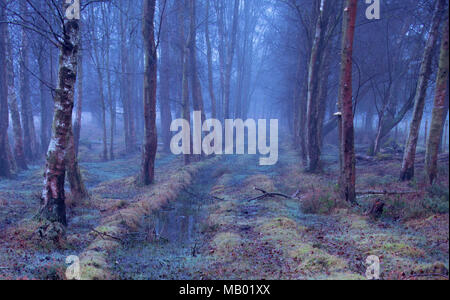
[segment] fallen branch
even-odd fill
[[[302,191],[298,190],[290,197],[293,199],[298,198],[300,196],[301,192]]]
[[[261,200],[267,197],[273,198],[274,197],[282,197],[287,199],[291,199],[293,198],[284,194],[278,193],[270,193],[262,189],[256,187],[253,189],[259,191],[263,193],[264,194],[257,197],[248,200],[248,202],[250,202],[256,200]]]
[[[411,194],[415,194],[418,192],[416,191],[357,191],[356,194],[359,195],[400,195]]]
[[[112,239],[116,240],[124,244],[124,241],[121,239],[105,233],[100,232],[94,229],[92,229],[92,232],[96,233],[103,239],[105,238],[103,237],[108,237]]]

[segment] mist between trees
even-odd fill
[[[435,181],[438,155],[448,148],[448,16],[446,0],[423,0],[381,1],[380,11],[364,1],[348,0],[143,0],[77,1],[73,2],[42,0],[0,0],[0,176],[13,178],[32,165],[46,165],[40,214],[48,220],[66,225],[64,183],[67,176],[72,194],[81,199],[88,196],[76,158],[81,144],[100,144],[99,161],[110,161],[142,151],[142,166],[136,182],[143,186],[154,183],[157,151],[170,153],[172,136],[171,125],[174,119],[183,119],[191,125],[193,111],[199,112],[202,123],[209,118],[221,121],[228,119],[279,119],[280,141],[293,143],[301,157],[298,167],[313,173],[323,170],[322,155],[324,143],[338,146],[340,154],[340,175],[337,181],[343,198],[355,204],[355,144],[364,145],[364,156],[375,157],[387,146],[397,149],[404,155],[402,168],[397,171],[401,180],[413,179],[417,147],[425,148],[428,182]],[[184,164],[206,159],[202,155],[185,152]],[[79,11],[71,6],[79,4]]]

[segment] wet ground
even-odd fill
[[[363,207],[351,207],[336,201],[336,174],[338,161],[335,149],[326,147],[331,150],[323,155],[325,172],[316,175],[303,172],[297,152],[286,145],[280,151],[280,161],[274,166],[259,167],[259,156],[224,156],[216,164],[207,166],[196,175],[194,182],[177,196],[176,200],[142,220],[142,226],[127,235],[121,246],[108,254],[108,270],[118,279],[365,279],[366,259],[370,255],[377,255],[381,260],[382,279],[436,278],[427,274],[439,274],[448,277],[448,203],[446,212],[430,212],[420,215],[411,210],[413,218],[396,215],[397,211],[409,211],[415,204],[423,211],[423,198],[429,197],[421,192],[410,201],[401,197],[390,197],[386,212],[380,220],[375,221],[364,215],[365,208],[378,196],[365,196],[358,199]],[[63,249],[30,249],[28,243],[17,240],[12,229],[35,213],[38,207],[37,193],[41,190],[41,168],[35,167],[21,174],[17,181],[0,181],[0,242],[0,278],[25,278],[62,279],[65,268],[64,259],[67,255],[81,253],[89,243],[81,238],[79,244]],[[134,185],[129,178],[137,173],[139,168],[139,155],[110,162],[85,162],[81,164],[84,178],[93,198],[99,205],[78,207],[69,211],[68,236],[77,240],[79,235],[85,235],[98,224],[108,209],[132,202],[144,191]],[[420,183],[399,184],[395,177],[399,162],[393,158],[370,166],[360,162],[358,170],[358,189],[421,189]],[[181,159],[170,155],[157,157],[157,185],[172,172],[181,168]],[[291,197],[269,197],[254,199],[262,193],[254,188],[281,193]],[[448,188],[448,171],[440,182]]]
[[[81,239],[74,245],[55,249],[34,245],[30,245],[30,241],[22,240],[23,236],[34,236],[28,225],[38,212],[43,181],[43,163],[36,165],[30,165],[28,170],[20,172],[15,179],[8,180],[4,179],[0,180],[0,278],[51,279],[54,275],[54,279],[63,278],[65,266],[65,257],[81,252],[88,244],[88,240]],[[87,162],[81,162],[80,166],[85,184],[93,198],[131,199],[140,191],[131,184],[127,189],[115,190],[102,188],[102,184],[134,176],[138,173],[140,164],[140,155],[134,155],[107,162],[103,162],[91,160]],[[67,236],[78,237],[86,235],[97,226],[101,219],[101,212],[98,207],[90,205],[83,205],[75,207],[70,207],[66,210],[69,225],[67,229]],[[162,155],[155,164],[161,173],[177,160],[175,156]],[[70,190],[67,182],[66,189]]]
[[[260,167],[256,156],[228,156],[199,174],[195,183],[179,196],[170,206],[146,219],[143,228],[129,238],[124,246],[113,254],[109,262],[115,275],[121,279],[364,279],[366,270],[365,260],[370,255],[378,255],[383,263],[382,278],[390,279],[445,266],[448,270],[448,231],[445,227],[448,222],[448,215],[439,217],[435,225],[440,228],[433,237],[415,227],[387,218],[380,221],[373,221],[363,215],[361,208],[346,208],[329,215],[306,214],[302,210],[302,195],[318,192],[321,188],[335,186],[333,172],[316,176],[296,172],[298,158],[294,151],[283,148],[279,164],[271,167]],[[264,189],[268,192],[280,192],[289,195],[299,193],[300,197],[288,199],[278,197],[247,201],[261,194],[254,187]],[[325,165],[332,169],[338,161],[333,153],[324,156]]]

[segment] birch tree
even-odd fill
[[[447,100],[447,93],[449,74],[449,29],[448,10],[445,19],[445,23],[442,38],[439,65],[436,82],[436,88],[432,118],[429,138],[427,142],[426,159],[426,168],[428,179],[430,184],[433,184],[437,176],[437,162],[440,144],[446,116],[448,111],[448,107],[445,103]]]
[[[79,45],[80,38],[79,33],[80,27],[79,20],[75,18],[70,19],[65,16],[63,18],[63,31],[59,45],[60,51],[59,58],[58,81],[54,99],[54,115],[52,135],[47,155],[44,176],[44,186],[42,194],[40,213],[41,217],[49,221],[67,225],[65,201],[66,197],[64,188],[66,168],[66,150],[68,145],[70,133],[72,125],[72,113],[74,105],[74,93],[77,76],[77,72]],[[64,2],[62,6],[62,11],[65,12],[69,5]]]

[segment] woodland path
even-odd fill
[[[198,280],[213,279],[364,279],[366,270],[365,261],[370,254],[379,255],[386,266],[382,271],[385,279],[407,272],[436,267],[433,263],[440,261],[449,264],[440,249],[429,250],[437,244],[429,241],[424,232],[418,232],[399,223],[373,222],[362,216],[361,212],[347,210],[328,216],[309,215],[301,212],[300,199],[288,199],[277,197],[248,201],[262,193],[254,190],[255,186],[270,192],[277,192],[293,195],[303,180],[302,189],[313,188],[320,189],[320,185],[329,178],[292,172],[298,167],[295,162],[299,159],[293,150],[283,149],[280,154],[280,161],[277,165],[269,167],[258,166],[258,156],[228,156],[221,159],[219,163],[201,171],[197,176],[197,180],[171,204],[148,218],[140,232],[128,239],[126,245],[112,255],[109,262],[115,276],[121,279],[194,279]],[[437,234],[445,237],[449,233],[445,230]]]

